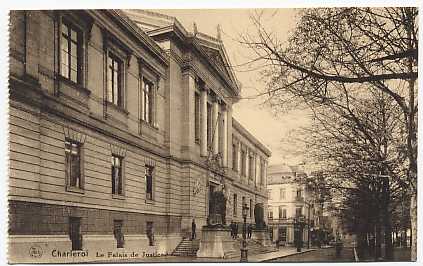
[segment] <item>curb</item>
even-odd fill
[[[290,254],[284,255],[269,259],[267,259],[259,261],[257,262],[270,262],[276,259],[283,258],[296,255],[305,253],[313,251],[315,251],[318,249],[311,249],[303,251]]]

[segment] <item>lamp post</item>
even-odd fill
[[[247,214],[249,209],[246,203],[244,203],[242,207],[242,214],[244,221],[243,227],[243,231],[242,236],[243,236],[241,248],[241,255],[240,262],[248,262],[248,252],[246,240],[246,222]]]
[[[304,217],[302,216],[294,218],[294,236],[296,236],[295,239],[296,244],[297,252],[301,252],[302,245],[303,243],[302,238],[304,221]]]
[[[310,249],[310,206],[314,206],[309,203],[307,203],[308,207],[308,214],[307,229],[308,230],[307,235],[307,248]]]

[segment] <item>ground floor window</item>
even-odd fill
[[[287,240],[287,228],[285,227],[280,227],[279,230],[279,241],[286,242]]]
[[[273,227],[269,227],[268,229],[270,240],[273,241]]]
[[[149,246],[154,246],[154,231],[153,222],[149,221],[146,224],[146,233],[149,240]]]
[[[77,217],[69,217],[69,235],[71,240],[72,246],[72,250],[82,250],[82,242],[81,225],[81,218]]]
[[[117,248],[123,248],[124,246],[124,242],[123,225],[123,220],[114,220],[114,236],[117,242]]]

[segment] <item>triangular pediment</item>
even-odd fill
[[[200,42],[200,45],[203,50],[207,55],[209,60],[217,67],[222,71],[224,72],[228,79],[232,81],[236,85],[236,81],[234,76],[231,72],[230,67],[231,67],[229,59],[226,56],[226,54],[221,45],[212,45],[215,47],[212,47],[209,45]]]

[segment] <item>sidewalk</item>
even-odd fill
[[[251,257],[249,257],[249,261],[254,262],[264,262],[278,258],[286,257],[292,255],[305,253],[310,251],[314,251],[316,249],[310,249],[302,248],[302,252],[297,252],[296,249],[291,247],[287,248],[283,247],[285,248],[280,248],[280,250],[278,251],[267,253],[254,255]]]
[[[149,257],[133,259],[125,259],[115,260],[99,261],[91,262],[94,263],[114,263],[133,262],[156,263],[177,262],[181,263],[185,262],[189,263],[202,262],[240,262],[240,255],[233,258],[224,259],[214,258],[201,258],[193,257],[173,256],[153,257]],[[315,250],[316,249],[309,249],[303,248],[301,252],[297,252],[296,248],[290,247],[281,247],[278,251],[266,253],[252,255],[248,257],[248,262],[264,262],[275,259],[289,256],[297,254],[300,254]]]

